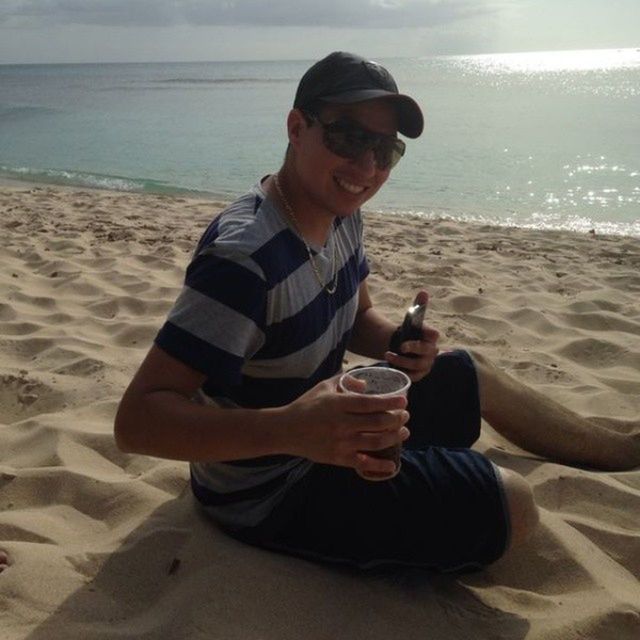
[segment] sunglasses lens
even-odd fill
[[[391,156],[391,165],[390,163],[391,168],[395,167],[400,160],[403,156],[405,152],[406,146],[404,142],[398,139],[394,144]]]
[[[378,135],[343,121],[326,124],[322,123],[324,130],[324,144],[333,153],[341,157],[355,161],[369,151],[373,150],[376,163],[379,169],[383,170],[394,167],[398,162],[404,153],[405,147],[404,142],[396,138]]]
[[[328,149],[333,153],[342,157],[353,160],[361,156],[366,150],[363,140],[346,127],[338,125],[342,123],[333,123],[325,127],[324,134],[324,142]]]
[[[374,151],[377,167],[383,170],[390,169],[395,167],[404,154],[405,146],[401,140],[387,140],[381,140],[378,145],[374,148]]]

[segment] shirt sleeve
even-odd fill
[[[240,383],[243,363],[257,352],[264,343],[267,289],[264,277],[260,269],[249,257],[232,255],[218,251],[213,248],[194,258],[187,270],[184,286],[165,322],[155,339],[155,344],[166,352],[193,368],[207,375],[210,380],[228,385]]]
[[[361,282],[366,279],[370,271],[364,245],[364,229],[361,211],[358,211],[354,217],[354,222],[357,246],[358,264],[359,278]]]

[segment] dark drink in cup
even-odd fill
[[[411,383],[410,379],[404,372],[388,367],[364,367],[352,370],[344,374],[339,381],[339,387],[343,392],[381,396],[406,396]],[[384,480],[392,478],[399,472],[401,464],[401,443],[381,450],[363,452],[372,457],[392,460],[395,464],[395,470],[390,473],[370,473],[364,474],[357,472],[364,478],[370,480]]]

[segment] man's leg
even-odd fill
[[[344,563],[367,569],[383,565],[405,565],[448,572],[483,567],[495,561],[526,536],[523,512],[528,508],[527,495],[514,495],[518,488],[505,471],[507,478],[483,455],[473,450],[430,447],[424,450],[404,451],[400,474],[387,481],[373,482],[362,479],[350,468],[315,464],[285,495],[265,521],[255,527],[231,533],[242,540],[268,548],[316,560]]]
[[[597,422],[582,417],[525,385],[495,367],[487,358],[476,352],[470,350],[477,372],[482,417],[495,429],[519,447],[536,454],[568,464],[589,466],[605,470],[624,470],[640,466],[640,422],[632,425],[632,433],[624,434],[608,428],[603,420]],[[611,420],[610,425],[615,428],[616,420]]]
[[[521,476],[513,471],[496,466],[504,491],[509,512],[510,528],[510,548],[518,546],[527,540],[539,523],[539,511],[534,499],[533,493],[527,481]]]

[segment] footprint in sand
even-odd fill
[[[104,362],[87,357],[55,369],[53,372],[61,375],[67,375],[83,377],[87,377],[104,370],[105,366]]]
[[[453,311],[460,314],[468,314],[478,310],[487,305],[488,303],[478,296],[456,296],[450,299],[449,303]]]
[[[6,374],[0,376],[0,422],[7,424],[25,419],[43,413],[50,412],[60,409],[64,404],[64,397],[62,393],[56,391],[46,384],[29,376],[27,370],[21,370],[18,375]]]
[[[549,365],[528,361],[522,361],[514,364],[513,369],[518,372],[518,376],[530,383],[539,384],[555,383],[566,384],[575,383],[575,378],[565,371],[559,368],[557,364],[553,363]]]

